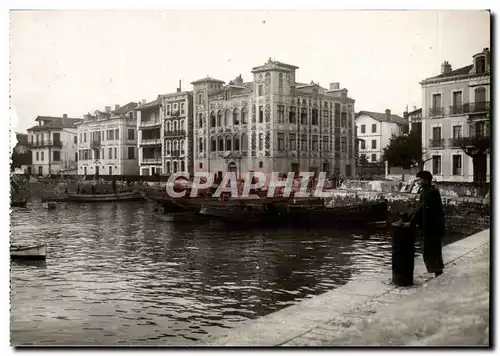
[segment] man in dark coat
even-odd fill
[[[421,180],[419,207],[413,216],[412,221],[413,226],[418,225],[423,232],[424,242],[424,248],[423,257],[428,272],[433,273],[438,277],[443,271],[444,265],[442,255],[442,240],[444,236],[445,224],[444,212],[441,197],[438,189],[432,185],[432,174],[427,171],[420,171],[417,175]]]

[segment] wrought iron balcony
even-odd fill
[[[490,102],[471,102],[473,103],[468,103],[464,105],[464,111],[469,114],[481,113],[485,113],[489,111],[490,109]]]
[[[55,141],[51,140],[40,140],[38,141],[32,141],[30,144],[30,146],[34,148],[49,147],[57,147],[61,148],[63,146],[62,141],[58,140]]]
[[[448,139],[448,147],[452,148],[456,148],[460,147],[461,137],[456,137]]]
[[[429,111],[429,117],[437,117],[444,116],[445,111],[443,107],[438,107],[434,108],[430,108]]]
[[[433,138],[429,140],[429,147],[432,148],[443,148],[444,146],[444,139],[438,138]]]
[[[148,127],[152,127],[161,126],[161,121],[160,119],[156,119],[154,120],[141,120],[139,127],[142,128]]]
[[[142,159],[142,163],[145,164],[162,164],[162,158],[160,157],[143,157]]]
[[[143,138],[140,144],[143,145],[161,145],[161,139],[159,138]]]
[[[449,115],[457,115],[464,114],[465,112],[465,105],[454,105],[449,107]]]

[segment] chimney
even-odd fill
[[[391,111],[390,109],[386,109],[385,112],[386,116],[388,121],[391,121]]]
[[[105,106],[105,111],[106,113],[110,113],[111,109],[111,106]]]
[[[340,86],[339,82],[332,82],[334,83],[330,83],[330,90],[338,90]]]
[[[146,100],[144,99],[141,100],[141,105],[145,105],[146,104]]]
[[[115,111],[119,109],[120,105],[119,104],[115,104],[115,110],[114,108]]]
[[[441,66],[441,74],[447,74],[451,72],[452,71],[452,67],[451,64],[448,63],[448,61],[444,61],[442,65]]]
[[[177,92],[181,92],[181,80],[179,80],[179,87],[177,88]]]
[[[65,118],[67,118],[67,114],[65,112],[62,117]]]

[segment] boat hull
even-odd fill
[[[11,259],[16,260],[44,260],[46,257],[46,245],[37,245],[35,246],[24,246],[10,247],[10,253]]]
[[[103,194],[68,194],[67,201],[74,202],[103,202],[126,201],[132,201],[143,200],[142,195],[138,192],[133,191],[131,192],[111,193]]]

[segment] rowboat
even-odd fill
[[[49,210],[53,210],[56,209],[57,205],[57,203],[53,201],[47,201],[43,203],[43,207]]]
[[[46,244],[37,244],[35,245],[11,245],[10,249],[10,253],[11,259],[46,259]]]
[[[121,191],[123,192],[111,193],[85,194],[80,194],[68,193],[68,196],[67,200],[71,202],[102,202],[123,201],[127,201],[142,200],[143,198],[141,194],[137,191]]]

